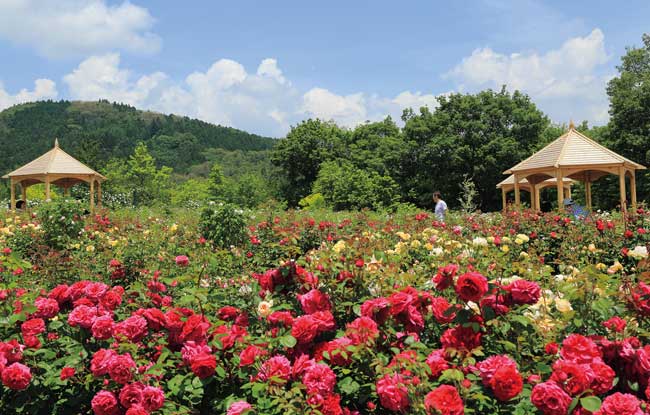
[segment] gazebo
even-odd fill
[[[16,206],[15,185],[20,184],[22,195],[22,199],[26,204],[26,190],[29,186],[40,183],[45,183],[45,199],[50,201],[50,188],[52,184],[64,189],[64,195],[69,196],[70,187],[78,183],[85,182],[89,183],[90,191],[90,209],[93,213],[95,206],[95,188],[97,192],[97,203],[100,208],[102,199],[101,183],[107,178],[77,160],[68,154],[59,147],[58,139],[55,139],[54,148],[27,164],[2,177],[10,180],[11,210],[15,210]]]
[[[520,182],[525,178],[531,185],[535,186],[551,178],[556,178],[555,184],[557,189],[558,207],[562,211],[565,196],[563,183],[566,178],[584,182],[586,203],[588,209],[592,207],[591,188],[591,183],[608,174],[619,175],[620,199],[621,211],[626,211],[626,175],[630,179],[631,206],[636,210],[637,205],[635,171],[647,168],[613,152],[576,130],[572,121],[567,132],[528,158],[503,173],[513,175],[513,182],[515,194],[515,206],[520,207]],[[539,209],[539,197],[534,208]]]
[[[549,187],[556,187],[557,179],[554,178],[548,179],[533,186],[531,186],[527,179],[525,178],[519,180],[519,188],[530,193],[531,208],[541,211],[539,202],[540,198],[540,190]],[[501,189],[503,210],[505,211],[507,206],[507,193],[514,191],[514,175],[510,175],[496,186],[497,189]],[[571,187],[574,182],[572,179],[564,178],[564,190],[570,197],[571,193]]]

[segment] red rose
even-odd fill
[[[632,303],[635,308],[641,315],[646,316],[650,316],[650,285],[643,282],[639,282],[637,286],[632,289]]]
[[[306,315],[295,318],[291,331],[292,336],[295,337],[300,344],[304,344],[312,342],[318,333],[316,323],[314,319],[311,315]]]
[[[634,395],[617,392],[605,398],[600,409],[596,414],[599,415],[643,415],[644,413],[640,407],[640,402]]]
[[[189,258],[185,255],[180,255],[175,258],[175,260],[176,264],[183,267],[188,265],[189,263]]]
[[[328,358],[329,363],[333,365],[342,367],[347,366],[351,363],[351,357],[347,350],[348,346],[353,344],[349,338],[344,336],[328,342],[322,343],[314,349],[314,360],[319,361],[324,360],[324,355],[326,351],[329,357]],[[343,353],[347,353],[345,357]]]
[[[571,360],[577,363],[589,363],[595,360],[600,360],[602,357],[601,353],[596,344],[590,339],[584,336],[577,334],[572,334],[564,339],[560,353],[563,358],[567,360]]]
[[[502,367],[510,367],[516,370],[516,362],[509,357],[505,355],[493,355],[475,365],[479,371],[483,385],[489,386],[494,375],[497,370]]]
[[[426,363],[429,367],[431,371],[431,376],[436,379],[443,371],[449,369],[449,365],[445,357],[445,353],[443,349],[439,349],[431,352],[427,358]]]
[[[190,341],[194,341],[197,343],[204,343],[207,339],[207,333],[210,327],[209,321],[203,316],[198,314],[193,314],[187,319],[183,325],[182,330],[180,337],[182,342]]]
[[[617,316],[615,316],[604,322],[603,321],[603,326],[617,333],[622,333],[626,326],[626,321],[623,319]]]
[[[24,337],[33,337],[39,335],[45,331],[45,324],[43,319],[39,318],[34,318],[21,323],[21,332]]]
[[[35,300],[35,306],[37,307],[37,311],[33,316],[43,318],[49,319],[55,316],[59,313],[59,304],[55,299],[40,297]]]
[[[464,415],[464,404],[456,388],[449,385],[441,385],[427,394],[424,401],[427,414],[432,415]]]
[[[145,386],[142,392],[143,396],[143,401],[142,403],[146,411],[152,411],[150,412],[156,411],[161,408],[164,404],[165,399],[163,391],[160,388],[151,386]]]
[[[125,415],[150,415],[148,411],[142,406],[138,404],[134,405],[133,404],[130,408],[129,407],[125,413]]]
[[[299,295],[297,296],[303,310],[307,314],[312,314],[318,311],[329,311],[332,307],[328,296],[317,289],[313,289],[303,295]]]
[[[472,327],[455,326],[457,327],[448,329],[444,332],[440,339],[442,345],[444,349],[450,348],[466,352],[475,349],[481,345],[481,332],[475,332]]]
[[[305,385],[309,394],[318,394],[325,396],[332,394],[336,383],[336,376],[330,367],[326,364],[318,363],[308,367],[303,374],[302,381]]]
[[[521,393],[523,389],[523,379],[522,377],[515,367],[508,365],[499,368],[495,371],[490,381],[490,386],[493,391],[496,398],[501,401],[507,401],[512,399]]]
[[[550,355],[555,355],[558,353],[559,349],[558,345],[554,342],[549,342],[551,343],[546,344],[545,349],[545,353],[549,354]]]
[[[101,340],[107,340],[113,336],[114,324],[113,318],[109,315],[107,315],[96,318],[91,328],[91,331],[94,338]]]
[[[132,380],[134,372],[136,368],[136,364],[128,352],[127,354],[119,355],[113,357],[108,363],[108,373],[112,380],[120,384],[124,384],[128,383]]]
[[[134,343],[139,342],[147,333],[147,321],[144,317],[137,315],[133,315],[122,321],[116,324],[114,328],[114,336],[118,338],[122,337]]]
[[[504,288],[510,295],[512,302],[519,305],[524,304],[535,304],[539,300],[541,293],[540,287],[537,283],[525,280],[517,280],[504,287]]]
[[[436,289],[443,290],[447,288],[452,285],[453,279],[458,271],[459,267],[455,264],[450,264],[439,269],[436,275],[433,279],[433,281],[436,285]]]
[[[69,313],[68,318],[68,322],[72,327],[78,326],[86,329],[90,329],[94,321],[98,314],[97,308],[86,305],[78,305]]]
[[[616,374],[612,368],[604,363],[596,362],[590,363],[590,368],[594,373],[593,380],[590,387],[594,392],[595,394],[600,395],[610,391],[613,387]]]
[[[191,361],[191,369],[194,374],[201,379],[204,379],[213,375],[214,375],[216,369],[217,363],[216,358],[213,354],[202,353],[193,357]]]
[[[119,394],[119,401],[122,406],[126,408],[129,408],[134,405],[141,405],[143,400],[143,392],[144,384],[137,382],[129,384],[122,387]]]
[[[165,315],[160,309],[156,308],[150,308],[143,310],[142,315],[147,321],[147,324],[150,329],[154,331],[158,331],[165,326]]]
[[[273,311],[267,318],[268,322],[273,325],[282,325],[288,327],[292,325],[294,320],[293,316],[292,316],[291,312],[285,311]]]
[[[486,278],[478,272],[468,272],[459,277],[455,287],[457,295],[464,301],[468,301],[479,302],[482,297],[488,292],[488,283]]]
[[[192,341],[187,341],[183,346],[181,350],[181,354],[184,364],[191,366],[191,363],[195,356],[202,354],[211,354],[212,352],[209,346],[205,345],[199,345]]]
[[[377,324],[375,321],[368,317],[362,316],[349,323],[346,328],[346,336],[356,345],[372,342],[379,336],[379,332]]]
[[[246,413],[253,408],[252,407],[249,403],[248,403],[244,401],[236,401],[238,402],[233,402],[229,407],[226,415],[241,415]]]
[[[456,315],[455,310],[451,309],[451,306],[447,300],[443,297],[433,297],[431,300],[431,310],[433,315],[437,322],[442,324],[449,323],[455,319]]]
[[[254,345],[250,345],[239,354],[240,360],[239,366],[242,367],[249,366],[255,363],[255,361],[258,356],[263,356],[269,353],[265,350],[263,350],[258,347]]]
[[[593,373],[588,365],[582,365],[571,361],[563,360],[558,360],[553,365],[553,372],[550,378],[551,381],[554,381],[564,389],[569,395],[576,396],[590,388],[593,380]]]
[[[287,382],[291,375],[291,365],[288,359],[284,356],[280,355],[276,355],[264,362],[261,367],[257,376],[258,380],[267,381],[274,384],[283,384]]]
[[[224,306],[217,311],[217,315],[220,320],[227,321],[231,321],[235,319],[241,312],[242,311],[237,308],[232,306]]]
[[[84,295],[95,302],[95,303],[108,291],[109,287],[105,284],[101,282],[89,282],[85,287],[83,291]]]
[[[70,367],[63,367],[60,374],[60,380],[64,381],[65,380],[75,375],[76,372],[74,368]]]
[[[30,382],[32,376],[29,367],[26,366],[20,363],[16,362],[4,368],[2,372],[2,381],[5,386],[10,389],[15,390],[22,390],[27,388]]]
[[[365,301],[361,306],[361,312],[362,316],[369,317],[376,321],[379,325],[385,322],[389,315],[390,307],[390,303],[387,298],[380,297]]]
[[[397,374],[389,375],[388,374],[377,381],[376,388],[380,401],[381,405],[387,409],[396,412],[404,412],[409,406],[408,390],[405,381],[401,375]]]
[[[109,366],[112,360],[117,354],[114,350],[108,349],[101,349],[93,354],[91,361],[91,371],[94,376],[98,377],[107,374]]]
[[[531,402],[541,411],[543,415],[566,415],[572,400],[570,396],[563,391],[555,382],[549,381],[535,385],[531,394]]]
[[[91,406],[95,415],[119,415],[121,412],[117,399],[114,394],[108,391],[102,390],[96,394],[93,398],[91,402]]]

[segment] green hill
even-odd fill
[[[195,119],[140,110],[130,106],[101,100],[97,102],[44,101],[17,105],[0,112],[0,174],[4,174],[44,153],[52,147],[55,138],[59,139],[61,147],[82,161],[99,170],[112,158],[126,158],[131,154],[139,141],[145,142],[158,163],[173,168],[176,173],[187,173],[191,167],[207,162],[206,151],[210,149],[221,149],[229,151],[260,151],[272,149],[275,139],[256,135],[232,128],[212,124]]]

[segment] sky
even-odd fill
[[[486,88],[524,91],[556,123],[587,120],[592,125],[604,125],[608,119],[607,81],[613,77],[626,47],[638,46],[650,20],[650,4],[647,0],[609,1],[460,0],[454,1],[279,0],[275,1],[79,0],[0,0],[0,110],[19,103],[45,99],[94,100],[101,98],[126,103],[142,109],[185,115],[267,136],[282,137],[301,120],[318,117],[351,128],[363,122],[380,120],[388,115],[398,120],[404,108],[436,107],[438,96],[451,93],[472,93]]]

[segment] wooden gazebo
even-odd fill
[[[566,178],[584,182],[585,186],[585,195],[587,208],[591,208],[592,203],[591,194],[591,183],[605,175],[612,174],[619,176],[620,198],[621,211],[626,211],[626,176],[630,181],[631,206],[636,210],[637,205],[635,171],[647,168],[610,150],[577,131],[571,121],[567,132],[530,157],[504,172],[513,175],[515,198],[515,206],[520,207],[520,182],[524,179],[534,186],[554,177],[557,190],[558,208],[562,210],[565,196],[563,183]],[[536,208],[540,208],[538,199]]]
[[[548,179],[535,185],[531,185],[525,177],[519,180],[519,189],[530,193],[531,208],[537,210],[541,210],[540,201],[540,190],[549,187],[556,187],[557,179],[554,178]],[[510,175],[496,186],[497,189],[501,189],[502,195],[502,202],[503,210],[506,210],[507,204],[507,194],[514,191],[514,175]],[[574,182],[572,179],[564,178],[564,191],[570,198],[571,192],[571,187]]]
[[[68,197],[70,188],[74,185],[83,182],[89,183],[90,191],[90,212],[94,211],[95,205],[95,190],[97,194],[97,203],[100,208],[102,199],[101,183],[107,178],[75,159],[60,148],[57,140],[55,140],[54,148],[36,159],[4,176],[10,180],[11,206],[12,212],[16,207],[16,201],[15,188],[18,183],[21,188],[23,202],[27,203],[26,190],[29,186],[40,183],[45,183],[45,199],[50,201],[50,186],[55,185],[64,189],[64,194]]]

